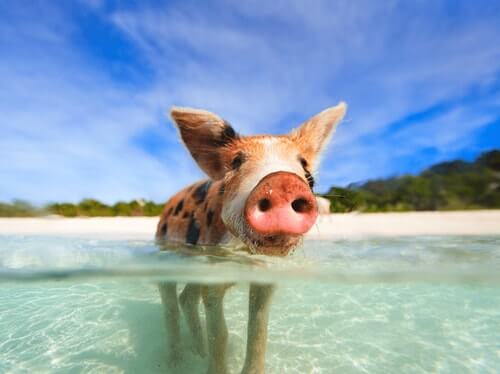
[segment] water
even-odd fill
[[[225,310],[229,332],[228,363],[230,373],[239,373],[243,364],[245,348],[249,282],[269,282],[278,284],[271,310],[266,368],[268,373],[415,373],[432,372],[455,373],[500,372],[500,237],[423,237],[322,242],[308,242],[290,259],[274,259],[221,252],[195,256],[193,252],[182,248],[160,253],[153,242],[97,240],[26,236],[0,236],[0,372],[121,373],[205,373],[207,360],[190,353],[187,343],[187,327],[181,326],[186,343],[183,362],[173,372],[167,365],[165,331],[157,285],[158,281],[199,282],[205,283],[236,282],[226,295]]]

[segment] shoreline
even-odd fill
[[[366,213],[339,213],[319,216],[317,223],[306,236],[308,240],[335,240],[374,237],[417,236],[426,235],[500,235],[500,210],[475,210],[473,211],[461,211]],[[78,237],[132,240],[152,240],[155,234],[158,217],[106,217],[84,218],[80,217],[70,218],[48,216],[32,218],[0,218],[0,235],[50,235]]]

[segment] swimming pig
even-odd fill
[[[268,135],[240,136],[227,121],[210,112],[196,109],[175,107],[171,109],[171,116],[179,131],[181,139],[193,158],[209,178],[187,187],[173,196],[166,204],[157,227],[156,239],[161,242],[183,243],[195,245],[221,245],[238,242],[252,253],[274,256],[286,256],[300,243],[303,236],[314,224],[319,213],[313,190],[315,181],[313,175],[317,169],[321,154],[345,113],[346,105],[341,103],[312,117],[287,135],[273,136]],[[170,336],[170,359],[173,363],[180,358],[179,302],[185,316],[193,341],[194,351],[204,356],[206,348],[202,336],[198,308],[199,302],[202,298],[206,309],[206,321],[209,352],[209,373],[226,373],[225,355],[227,339],[227,330],[223,314],[222,300],[229,285],[211,285],[187,284],[178,298],[175,283],[162,283],[159,290],[166,309],[167,330]],[[273,286],[252,284],[250,290],[248,337],[244,373],[263,373],[267,331],[268,312]]]

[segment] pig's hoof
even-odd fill
[[[205,358],[207,354],[206,348],[201,339],[194,344],[193,345],[191,349],[192,351],[195,355],[199,355],[200,357]]]
[[[174,368],[178,367],[181,363],[183,358],[182,355],[180,348],[175,348],[170,351],[168,355],[167,361],[168,365],[170,368]]]

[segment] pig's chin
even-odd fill
[[[250,232],[247,232],[243,240],[249,247],[252,253],[273,256],[286,256],[295,250],[295,248],[301,244],[302,240],[302,235],[287,235],[281,234],[264,236]]]
[[[286,256],[295,250],[302,242],[303,235],[289,235],[285,234],[267,235],[263,235],[255,232],[245,221],[243,216],[237,215],[232,216],[223,214],[222,217],[227,228],[231,233],[233,235],[243,242],[252,254],[261,254],[271,256]]]

